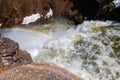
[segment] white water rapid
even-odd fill
[[[77,26],[72,25],[68,23],[65,21],[61,22],[57,21],[56,22],[50,23],[43,26],[40,25],[36,27],[37,30],[41,32],[45,32],[49,36],[41,35],[41,33],[36,33],[30,32],[25,30],[25,31],[16,30],[4,31],[6,30],[1,31],[2,35],[10,38],[19,43],[21,48],[28,51],[32,56],[33,60],[36,62],[50,62],[55,63],[69,70],[75,74],[81,77],[85,80],[120,80],[120,24],[109,21],[104,22],[102,21],[85,21],[81,24]],[[18,36],[18,32],[19,33],[20,37]],[[20,34],[19,31],[21,32]]]

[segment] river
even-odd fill
[[[119,23],[112,21],[85,21],[77,26],[73,25],[72,23],[67,20],[56,20],[56,21],[43,25],[39,25],[23,27],[24,26],[17,28],[17,27],[10,29],[0,30],[2,36],[8,37],[15,41],[19,43],[21,49],[28,51],[31,55],[35,63],[36,62],[49,62],[57,64],[65,68],[70,71],[86,80],[120,80],[120,23]]]

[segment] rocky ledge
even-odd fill
[[[21,51],[23,50],[19,49],[19,47],[18,43],[17,43],[12,40],[11,39],[0,36],[0,72],[4,71],[4,70],[19,66],[24,64],[28,64],[32,63],[32,60],[30,54],[29,54],[25,51]]]
[[[32,61],[31,57],[26,51],[22,51],[19,47],[18,43],[17,43],[12,40],[11,39],[0,36],[0,80],[9,80],[7,79],[12,80],[83,80],[83,79],[70,72],[64,68],[61,67],[55,64],[51,63],[32,63]]]
[[[9,80],[84,80],[80,78],[71,73],[63,68],[54,64],[48,63],[32,63],[34,64],[23,65],[9,70],[0,74],[0,80],[8,80],[9,77]]]
[[[119,6],[120,1],[116,0],[0,0],[0,26],[3,27],[9,27],[13,25],[28,24],[33,22],[38,24],[39,23],[44,23],[50,20],[52,16],[53,17],[63,17],[71,20],[76,24],[82,23],[84,19],[93,20],[115,20],[120,21],[120,4]]]

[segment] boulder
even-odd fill
[[[50,63],[34,63],[32,64],[24,65],[8,70],[7,71],[0,74],[0,80],[9,80],[7,79],[12,80],[84,80],[82,79],[81,78],[77,76],[65,69],[57,65]]]
[[[0,70],[1,72],[7,69],[8,69],[19,66],[24,64],[28,64],[32,63],[32,60],[30,54],[29,54],[25,51],[20,50],[19,47],[18,43],[17,43],[12,40],[11,39],[0,36]]]

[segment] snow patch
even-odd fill
[[[115,5],[115,7],[119,7],[120,5],[120,0],[114,0],[113,2]]]
[[[48,18],[52,16],[53,14],[53,12],[51,8],[45,17],[46,18]]]
[[[41,16],[38,12],[37,14],[33,14],[30,16],[26,16],[23,21],[22,24],[28,24],[32,22],[34,22],[40,18]]]
[[[0,24],[0,28],[2,26],[1,22]]]

